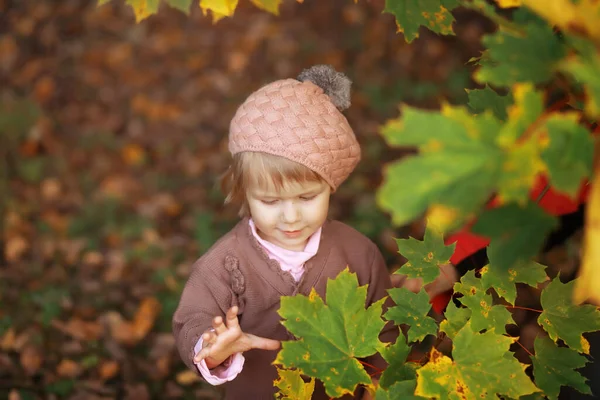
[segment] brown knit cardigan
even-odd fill
[[[193,370],[198,371],[193,363],[194,347],[202,333],[211,327],[211,320],[218,315],[225,316],[226,311],[236,304],[239,308],[239,318],[241,329],[245,332],[264,337],[279,340],[295,340],[280,322],[279,309],[281,296],[308,295],[313,287],[320,296],[325,299],[327,279],[336,277],[346,266],[357,274],[359,285],[369,284],[366,306],[386,296],[391,283],[382,255],[374,243],[354,229],[338,221],[327,221],[323,226],[318,253],[305,263],[305,272],[297,284],[289,272],[282,271],[278,263],[270,259],[251,232],[247,218],[244,218],[195,262],[182,294],[179,305],[173,317],[173,331],[182,360]],[[272,364],[278,351],[251,350],[244,353],[245,363],[242,371],[233,381],[224,384],[227,399],[273,399],[276,389],[272,383],[277,377],[276,368]],[[379,338],[385,342],[394,342],[399,332],[392,324],[387,324]],[[386,367],[385,362],[378,354],[365,361],[382,369]],[[313,399],[328,399],[321,384],[317,384]],[[360,398],[362,388],[355,393],[355,398]]]

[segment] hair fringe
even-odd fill
[[[224,204],[232,204],[240,207],[237,215],[244,217],[250,215],[246,195],[248,190],[256,185],[261,188],[278,191],[284,189],[288,182],[323,182],[324,180],[320,175],[303,165],[285,158],[261,152],[242,152],[234,155],[230,166],[220,177],[220,187],[225,196]]]

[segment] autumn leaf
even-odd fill
[[[388,364],[388,366],[381,375],[379,382],[380,386],[384,388],[389,388],[396,382],[410,380],[414,381],[416,377],[415,368],[405,361],[411,350],[401,334],[393,345],[389,345],[380,351],[381,355]]]
[[[439,330],[445,333],[449,338],[453,340],[456,334],[463,328],[470,318],[472,313],[470,309],[462,307],[460,308],[458,307],[451,301],[446,308],[444,315],[445,319],[441,321]]]
[[[454,251],[455,244],[446,246],[443,239],[443,234],[430,223],[428,223],[424,235],[423,242],[413,238],[403,239],[395,239],[398,247],[398,252],[408,260],[396,273],[407,275],[410,278],[422,278],[425,285],[435,280],[440,274],[440,267],[448,262]]]
[[[346,393],[353,393],[358,384],[371,384],[370,377],[357,359],[374,355],[382,345],[377,337],[384,325],[381,315],[384,299],[372,304],[365,310],[367,286],[358,286],[357,276],[346,268],[333,280],[328,280],[326,292],[327,306],[313,288],[309,296],[282,297],[279,313],[283,319],[282,324],[299,339],[295,341],[284,341],[274,363],[282,365],[287,368],[296,368],[305,375],[319,378],[330,377],[323,382],[328,396],[339,397]]]
[[[391,320],[398,324],[405,324],[409,326],[408,335],[408,342],[422,341],[427,335],[436,335],[438,328],[436,321],[427,315],[431,308],[429,301],[429,296],[422,287],[420,293],[414,293],[405,288],[394,288],[388,290],[390,297],[394,300],[395,306],[389,308],[384,316],[387,320]]]
[[[137,24],[143,20],[153,14],[157,14],[160,0],[126,0],[126,4],[129,4],[133,9]]]
[[[197,382],[201,382],[201,379],[197,372],[196,372],[189,370],[185,370],[178,373],[177,373],[175,378],[176,382],[183,386],[189,386]]]
[[[566,47],[553,32],[552,28],[545,23],[535,22],[530,22],[523,27],[523,32],[516,32],[509,30],[499,30],[494,33],[485,35],[482,40],[488,52],[488,59],[480,64],[481,66],[474,76],[476,80],[482,83],[487,83],[497,86],[510,86],[518,82],[525,82],[542,83],[551,79],[556,71],[558,64],[566,54]]]
[[[525,366],[517,361],[509,351],[509,347],[515,339],[500,335],[492,331],[477,334],[468,324],[457,333],[453,342],[452,359],[444,355],[434,348],[430,352],[429,362],[417,371],[417,385],[415,394],[429,398],[444,399],[461,399],[472,400],[484,398],[494,398],[498,395],[504,395],[514,398],[539,391],[524,372]],[[504,379],[508,375],[511,379]]]
[[[32,345],[28,345],[23,348],[20,354],[20,363],[23,369],[27,374],[31,376],[37,373],[40,369],[42,365],[44,359],[44,355],[42,351],[36,346]]]
[[[298,370],[290,370],[277,368],[279,378],[274,381],[274,385],[279,388],[279,392],[275,395],[276,399],[287,400],[311,400],[315,385],[315,380],[314,378],[307,382],[302,379],[301,374]]]
[[[507,270],[520,262],[524,262],[534,257],[542,246],[547,234],[556,226],[556,218],[549,215],[535,203],[530,202],[525,207],[521,207],[516,204],[512,204],[484,211],[472,228],[472,232],[490,238],[492,243],[487,249],[488,258],[493,259],[498,268]]]
[[[471,116],[464,108],[448,106],[442,110],[443,114],[435,112],[418,110],[404,105],[401,110],[402,118],[389,121],[382,129],[382,134],[390,146],[417,146],[421,154],[417,156],[408,156],[383,168],[384,181],[378,190],[376,198],[380,207],[390,213],[394,224],[403,225],[422,215],[430,205],[445,206],[446,211],[453,210],[455,215],[451,224],[443,227],[438,225],[443,231],[461,225],[469,214],[477,210],[486,202],[493,191],[501,168],[502,152],[492,140],[498,133],[500,126],[496,119],[486,114]]]
[[[507,116],[507,112],[506,109],[512,104],[513,100],[512,95],[500,95],[487,85],[482,89],[478,89],[466,90],[468,95],[468,106],[476,113],[481,113],[487,110],[493,112],[494,116],[500,120],[506,120]]]
[[[502,8],[508,8],[519,7],[522,5],[522,1],[524,0],[495,0],[498,5]]]
[[[105,360],[99,364],[98,368],[98,372],[100,379],[104,380],[108,380],[116,376],[119,371],[120,367],[117,361],[111,360]]]
[[[533,372],[536,385],[551,399],[557,399],[560,391],[560,386],[570,386],[582,393],[591,395],[592,393],[584,377],[575,370],[584,367],[588,360],[577,352],[567,347],[558,347],[552,340],[538,336],[535,340],[534,344],[535,354],[532,358],[533,366]]]
[[[252,3],[256,6],[275,15],[279,15],[279,7],[281,4],[283,0],[251,0]]]
[[[238,4],[238,0],[200,0],[200,6],[205,16],[209,10],[212,12],[213,23],[217,22],[221,19],[225,17],[232,17]]]
[[[450,11],[459,6],[459,1],[455,0],[406,0],[402,1],[386,0],[384,12],[395,15],[398,31],[403,33],[407,42],[412,42],[415,38],[419,37],[419,28],[423,26],[437,33],[448,35],[454,33],[452,26],[454,19]]]
[[[74,378],[78,376],[82,372],[83,368],[78,363],[73,360],[69,359],[63,359],[56,368],[56,372],[59,376],[67,378]]]
[[[398,400],[396,399],[411,400],[421,399],[423,398],[414,394],[416,386],[416,380],[412,380],[406,380],[398,382],[386,389],[382,387],[378,387],[376,394],[375,400]]]
[[[470,271],[462,277],[460,282],[456,283],[454,287],[455,292],[462,293],[464,296],[460,298],[460,302],[471,310],[470,323],[471,327],[477,332],[484,330],[494,330],[498,333],[506,333],[506,324],[515,324],[510,312],[503,305],[493,305],[493,300],[492,296],[486,293],[486,290],[483,286],[480,278],[475,278],[474,271]]]
[[[160,311],[160,304],[156,298],[150,297],[142,300],[131,322],[126,320],[119,314],[115,312],[110,312],[106,314],[105,318],[110,329],[112,337],[119,342],[128,345],[134,345],[143,339],[151,330]]]
[[[159,301],[153,297],[150,297],[143,299],[133,319],[133,328],[135,336],[138,340],[142,339],[150,332],[159,313],[161,308]]]
[[[594,141],[589,131],[578,123],[580,115],[573,113],[551,115],[545,122],[548,138],[548,147],[543,151],[542,156],[548,168],[551,184],[556,190],[567,194],[572,198],[576,197],[581,187],[581,182],[591,176],[593,163]]]
[[[525,5],[543,18],[548,21],[550,26],[556,26],[565,31],[591,38],[596,40],[600,40],[600,26],[598,23],[600,16],[600,4],[595,0],[580,0],[576,1],[568,0],[522,0]]]
[[[530,84],[515,84],[513,88],[514,103],[507,108],[508,119],[499,132],[496,141],[504,151],[504,156],[498,184],[498,198],[502,203],[515,202],[524,205],[529,198],[529,193],[537,177],[546,167],[542,159],[543,143],[539,138],[541,132],[535,124],[542,114],[544,109],[542,92],[538,91]]]
[[[589,342],[583,337],[582,333],[600,330],[600,312],[594,305],[575,305],[572,300],[573,290],[576,284],[576,280],[563,284],[558,278],[554,278],[541,293],[541,303],[543,311],[538,318],[538,322],[546,331],[551,339],[556,342],[558,339],[562,339],[570,348],[589,355],[590,347]]]
[[[579,278],[576,280],[574,292],[574,300],[577,304],[587,300],[597,305],[600,305],[600,270],[597,265],[600,265],[600,237],[600,140],[597,140],[595,145],[597,161],[594,177],[591,183],[591,191],[586,208],[586,216],[584,238],[583,258],[579,273]]]
[[[175,8],[185,13],[185,14],[189,14],[190,12],[190,7],[192,3],[192,0],[166,0],[166,3]]]
[[[494,263],[493,257],[497,255],[495,252],[489,264],[480,270],[482,287],[485,289],[493,288],[499,296],[503,297],[509,304],[514,305],[517,296],[516,283],[524,283],[536,288],[538,283],[544,282],[548,278],[545,271],[545,266],[533,261],[519,261],[509,268],[503,268]]]
[[[138,144],[130,143],[123,147],[121,151],[122,157],[126,164],[134,166],[142,165],[145,161],[146,157],[144,149]]]

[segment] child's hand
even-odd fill
[[[362,394],[361,400],[374,400],[374,396],[371,394],[367,388],[365,388],[364,391],[363,396]],[[373,387],[376,388],[379,386],[379,381],[377,378],[373,378],[372,376],[371,380],[372,380]]]
[[[194,356],[194,362],[198,363],[204,358],[209,369],[219,365],[229,358],[233,354],[243,352],[252,349],[276,350],[280,347],[280,342],[276,340],[260,337],[250,334],[245,333],[241,330],[237,316],[238,308],[234,306],[227,311],[225,324],[222,317],[218,316],[213,319],[213,330],[203,333],[203,348]]]
[[[440,266],[440,275],[432,282],[426,285],[425,284],[425,289],[429,296],[432,298],[453,288],[454,283],[460,279],[459,275],[456,269],[451,263]],[[413,292],[418,293],[423,286],[423,280],[420,278],[408,278],[404,275],[392,274],[391,277],[393,287],[403,287]]]

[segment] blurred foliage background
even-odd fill
[[[223,198],[215,183],[228,164],[227,139],[228,124],[236,109],[249,93],[272,80],[296,76],[303,68],[322,63],[330,64],[353,79],[352,107],[346,113],[362,145],[364,157],[358,169],[332,198],[330,216],[351,224],[379,244],[392,270],[403,262],[392,237],[420,236],[421,223],[395,230],[373,201],[383,164],[402,155],[386,147],[378,132],[380,125],[396,114],[399,101],[431,109],[443,102],[464,103],[466,88],[472,88],[470,59],[479,55],[481,35],[494,29],[493,23],[467,10],[454,11],[456,36],[443,38],[423,29],[421,37],[409,45],[396,30],[392,14],[382,14],[383,1],[313,0],[283,2],[279,18],[242,2],[233,19],[223,19],[215,25],[194,6],[191,17],[164,5],[158,14],[136,25],[132,10],[117,0],[97,8],[94,0],[0,0],[0,118],[2,259],[0,263],[0,399],[68,398],[73,399],[184,399],[219,398],[219,389],[202,384],[181,362],[174,347],[170,321],[191,264],[237,221],[236,210],[222,206]]]

